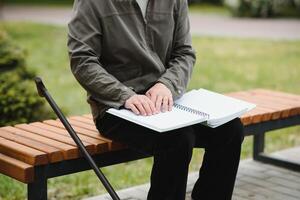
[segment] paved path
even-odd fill
[[[260,163],[252,160],[246,160],[241,162],[238,173],[237,180],[233,196],[233,200],[300,200],[300,173],[269,165]],[[118,192],[122,200],[145,200],[149,188],[149,184],[146,184],[123,190]],[[283,157],[294,161],[295,162],[300,163],[300,147],[282,151],[274,154],[279,157]],[[193,172],[189,176],[186,200],[191,200],[190,196],[193,185],[198,177],[198,173]],[[111,200],[107,194],[89,198],[84,200]]]
[[[192,34],[197,35],[222,36],[250,38],[284,39],[291,40],[300,39],[300,19],[240,19],[223,16],[192,14],[190,16]],[[18,21],[22,20],[61,25],[66,25],[71,17],[71,8],[67,7],[50,7],[29,6],[3,6],[0,16],[5,20]]]

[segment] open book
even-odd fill
[[[179,99],[175,101],[172,111],[165,112],[150,116],[143,116],[135,114],[129,110],[123,109],[118,110],[113,108],[109,109],[107,112],[114,115],[132,122],[143,126],[149,128],[158,132],[163,132],[172,130],[180,128],[199,123],[213,128],[217,127],[238,117],[255,107],[255,105],[247,102],[226,96],[210,91],[203,89],[193,90],[186,93]]]

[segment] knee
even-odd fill
[[[244,139],[244,127],[240,119],[238,118],[235,119],[225,124],[224,125],[223,130],[218,134],[223,135],[220,137],[223,137],[223,142],[230,143],[237,143],[242,144],[242,143]]]
[[[183,130],[179,135],[178,133],[178,137],[175,139],[180,142],[179,143],[179,145],[178,143],[179,148],[185,151],[192,151],[195,145],[195,135],[193,130],[189,128],[186,128],[184,132]]]
[[[230,137],[232,141],[233,140],[237,142],[242,143],[244,139],[244,127],[240,119],[241,118],[237,118],[233,120],[230,123],[229,131],[228,132],[232,134],[228,137]]]
[[[187,155],[188,153],[188,157],[190,157],[195,143],[195,137],[194,133],[192,129],[188,127],[184,128],[175,130],[165,133],[159,137],[157,139],[156,146],[157,146],[156,150],[160,152],[167,152],[167,151],[175,153],[179,156],[182,155]]]

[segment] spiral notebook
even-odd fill
[[[204,89],[200,89],[198,90],[193,90],[184,94],[181,98],[174,102],[174,105],[171,111],[165,112],[150,116],[145,116],[137,115],[126,109],[119,109],[110,108],[107,112],[111,114],[148,128],[160,132],[164,132],[188,126],[200,123],[213,128],[217,127],[242,115],[256,106],[253,104]]]

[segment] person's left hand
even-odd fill
[[[163,111],[161,112],[171,111],[172,109],[173,103],[173,99],[171,91],[162,83],[157,83],[149,89],[146,93],[145,95],[153,102],[158,112]]]

